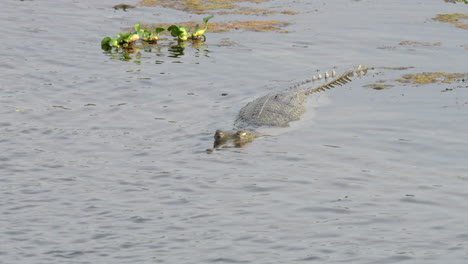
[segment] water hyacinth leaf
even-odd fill
[[[101,41],[101,45],[108,45],[111,39],[110,37],[106,37]]]
[[[155,39],[155,37],[151,31],[147,30],[143,30],[142,39],[145,41],[151,41]]]
[[[119,47],[118,40],[116,39],[111,39],[109,42],[110,45],[115,47]]]
[[[180,33],[180,31],[179,27],[175,25],[172,25],[166,30],[170,31],[172,36],[174,37],[178,37]]]
[[[209,20],[213,18],[215,16],[213,15],[206,17],[203,18],[204,23],[207,24]]]
[[[130,38],[131,40],[132,35],[130,35],[126,36],[123,40],[125,42],[129,42]]]
[[[159,34],[166,29],[163,28],[155,28],[155,31],[158,36]]]
[[[116,39],[120,42],[125,41],[125,39],[126,39],[130,36],[131,32],[126,32],[128,33],[122,32],[120,32],[118,38]]]
[[[151,37],[155,36],[154,35],[151,31],[147,30],[145,30],[145,32],[146,36]]]
[[[138,32],[140,28],[140,23],[136,23],[134,26],[135,31],[137,31]]]
[[[188,36],[188,34],[185,28],[181,26],[171,25],[168,29],[173,37],[177,37],[179,40],[183,40],[183,41],[187,40]]]

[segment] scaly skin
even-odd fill
[[[324,91],[351,81],[350,77],[354,76],[354,72],[359,76],[367,73],[368,68],[359,66],[356,70],[350,70],[335,78],[335,72],[332,73],[332,80],[321,86],[311,89],[300,88],[302,85],[322,78],[322,76],[316,77],[290,89],[284,91],[272,93],[257,99],[249,103],[241,109],[235,123],[235,127],[241,130],[234,132],[229,132],[217,130],[214,136],[215,140],[214,145],[214,149],[225,146],[232,141],[235,147],[242,147],[256,138],[262,136],[260,133],[254,131],[254,129],[261,126],[280,127],[288,127],[290,122],[298,120],[305,111],[303,104],[308,95]],[[329,74],[325,72],[325,79],[330,78]]]

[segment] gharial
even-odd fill
[[[250,102],[241,109],[234,124],[236,130],[232,131],[228,131],[216,130],[214,137],[215,138],[213,149],[207,149],[210,152],[225,145],[226,147],[228,142],[232,142],[236,147],[241,147],[258,137],[263,135],[254,129],[262,126],[279,127],[287,127],[291,121],[299,120],[301,115],[306,111],[303,105],[308,95],[315,93],[321,92],[339,85],[340,86],[351,81],[351,77],[356,73],[359,76],[367,74],[369,68],[360,66],[356,69],[351,69],[338,76],[334,70],[331,75],[327,72],[323,75],[313,76],[311,80],[307,80],[286,90],[271,93]],[[304,85],[323,78],[326,80],[326,83],[314,88],[305,88]]]

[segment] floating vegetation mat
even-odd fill
[[[454,81],[459,80],[463,78],[467,78],[468,77],[468,73],[453,73],[433,72],[422,72],[424,73],[410,74],[406,74],[401,77],[403,78],[397,79],[398,82],[407,83],[417,84],[438,83],[451,83]]]
[[[242,30],[260,32],[273,31],[277,31],[280,33],[286,33],[290,32],[281,30],[290,23],[286,22],[271,20],[267,21],[244,21],[234,22],[218,23],[214,22],[209,24],[208,29],[209,32],[212,33],[227,32],[233,30]],[[148,29],[152,29],[157,27],[166,28],[172,24],[159,24],[143,24],[141,28]],[[193,27],[200,22],[191,21],[187,22],[178,23],[182,26],[188,29],[195,28]]]
[[[452,14],[440,14],[434,18],[432,19],[436,21],[450,23],[455,25],[456,27],[464,29],[468,29],[468,14],[466,13],[456,13]]]
[[[431,42],[422,42],[406,40],[399,43],[399,45],[404,46],[420,47],[421,46],[441,46],[441,42],[429,43]]]
[[[433,42],[435,43],[427,42],[423,42],[407,40],[406,40],[399,42],[397,46],[393,46],[387,45],[377,47],[378,49],[389,50],[395,50],[400,48],[406,48],[410,50],[415,50],[412,48],[427,47],[437,47],[442,45],[442,43],[440,42]]]
[[[376,67],[380,69],[393,70],[405,70],[410,69],[415,67],[409,66],[405,66],[407,67]]]
[[[142,0],[136,5],[149,7],[153,6],[157,6],[174,9],[187,12],[195,13],[197,14],[214,13],[222,15],[229,14],[256,15],[255,16],[272,14],[277,13],[289,15],[294,15],[298,12],[288,10],[278,11],[269,9],[240,6],[241,3],[254,3],[259,4],[270,0]]]
[[[468,4],[468,1],[466,0],[443,0],[448,3],[452,3],[454,4],[458,2],[459,3],[463,3]]]

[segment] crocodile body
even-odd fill
[[[283,91],[271,93],[250,102],[241,109],[234,124],[237,132],[228,132],[217,130],[215,134],[215,140],[214,149],[224,145],[229,141],[233,141],[235,147],[240,147],[251,141],[255,138],[261,136],[255,129],[262,126],[279,127],[288,127],[290,122],[298,120],[305,111],[304,103],[308,95],[315,93],[321,92],[339,85],[342,85],[350,81],[355,72],[359,75],[367,73],[367,67],[362,68],[359,66],[356,71],[350,70],[337,77],[333,76],[328,82],[328,73],[326,73],[327,82],[315,88],[301,88],[307,83],[313,82],[316,78],[315,75],[312,80],[308,80],[301,84]]]

